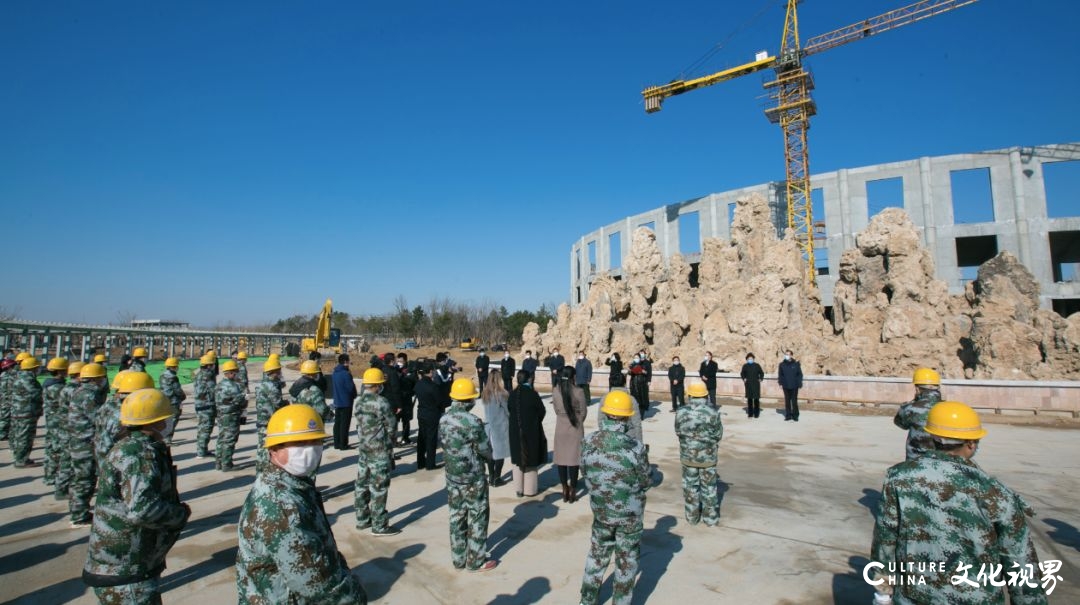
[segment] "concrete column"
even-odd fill
[[[29,340],[29,348],[28,350],[30,354],[36,356],[37,342],[37,338],[38,338],[36,334],[31,334]]]
[[[935,218],[935,199],[933,193],[933,170],[929,157],[921,157],[919,161],[920,198],[918,207],[913,207],[908,210],[910,214],[914,215],[919,211],[924,226],[923,233],[923,244],[936,255],[938,251],[936,246],[937,234],[937,222]]]
[[[597,270],[600,272],[606,272],[610,270],[610,251],[607,233],[605,227],[600,227],[596,244],[597,264]]]

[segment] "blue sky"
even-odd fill
[[[751,60],[756,50],[777,52],[784,9],[780,0],[739,2],[404,2],[0,2],[0,191],[7,250],[0,307],[31,319],[108,323],[125,311],[143,318],[180,318],[199,325],[259,323],[299,313],[315,314],[329,296],[337,309],[356,314],[388,312],[399,294],[413,306],[440,297],[526,308],[567,300],[570,247],[580,236],[614,220],[668,203],[784,178],[780,130],[765,119],[760,74],[669,99],[660,113],[646,116],[639,96],[643,86],[669,81],[722,41],[723,47],[692,77]],[[1080,4],[1071,0],[986,1],[811,57],[819,112],[810,129],[811,172],[1002,147],[1080,141],[1075,34]],[[803,38],[903,6],[905,0],[806,2],[799,7]]]

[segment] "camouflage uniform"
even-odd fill
[[[8,439],[9,434],[11,427],[11,397],[15,383],[15,377],[18,373],[18,366],[14,365],[7,371],[0,375],[0,439]]]
[[[198,428],[196,442],[196,453],[198,457],[206,457],[208,449],[208,445],[214,426],[216,415],[216,410],[214,402],[214,393],[216,381],[213,370],[202,366],[198,372],[195,379],[194,393],[195,397],[195,409],[198,419]]]
[[[61,393],[66,384],[65,378],[50,376],[43,385],[43,404],[46,430],[44,454],[44,480],[47,485],[56,485],[56,478],[62,450],[67,447],[63,429],[65,412],[61,407]]]
[[[138,372],[146,372],[145,367],[145,362],[140,359],[134,359],[131,364],[128,370]]]
[[[56,472],[54,483],[54,498],[59,499],[67,499],[72,475],[72,467],[70,446],[71,438],[71,432],[69,424],[70,410],[74,394],[80,384],[74,380],[65,384],[59,393],[59,414],[58,423],[59,427],[56,436],[59,443],[57,447],[58,453]]]
[[[240,385],[245,394],[248,392],[249,382],[247,364],[247,360],[237,360],[236,362],[238,367],[236,380]]]
[[[902,405],[894,417],[894,423],[897,427],[908,430],[908,435],[906,445],[906,460],[910,461],[926,452],[934,449],[932,437],[923,430],[930,410],[935,404],[941,401],[941,395],[939,389],[930,389],[920,388],[915,399]]]
[[[439,421],[438,434],[444,453],[446,486],[448,495],[451,557],[454,568],[478,569],[487,561],[486,546],[489,518],[489,493],[485,473],[486,462],[491,459],[492,452],[491,445],[483,424],[478,417],[468,411],[473,405],[455,401]]]
[[[25,466],[28,462],[33,446],[37,423],[43,412],[42,386],[37,380],[35,372],[28,370],[20,370],[13,387],[10,403],[11,424],[10,428],[9,441],[16,467]]]
[[[723,435],[723,427],[720,411],[712,407],[707,398],[689,397],[689,405],[682,406],[676,411],[675,430],[680,442],[680,457],[682,465],[682,483],[684,495],[686,520],[692,525],[696,525],[704,518],[706,525],[716,526],[719,516],[719,503],[716,485],[717,446]]]
[[[296,399],[296,403],[301,403],[311,406],[320,416],[323,420],[325,424],[330,424],[333,419],[333,410],[326,404],[324,394],[316,384],[312,384],[299,393]]]
[[[190,511],[180,501],[176,486],[176,472],[168,448],[157,436],[132,428],[124,428],[115,445],[103,462],[86,560],[82,576],[85,583],[93,588],[101,603],[119,605],[161,603],[157,581],[165,567],[166,556],[186,524]]]
[[[261,467],[268,462],[268,452],[263,446],[266,434],[266,428],[272,414],[287,404],[283,399],[281,391],[283,384],[264,374],[263,379],[255,389],[256,424],[258,439],[256,447],[257,466]]]
[[[367,598],[359,579],[350,573],[346,562],[338,550],[318,492],[311,478],[294,476],[272,463],[259,472],[243,506],[238,525],[239,542],[236,565],[236,573],[239,602],[243,604],[314,603],[333,605],[366,604]]]
[[[105,387],[95,382],[81,382],[71,398],[71,404],[68,410],[68,430],[71,465],[71,481],[69,491],[69,510],[73,524],[89,520],[90,501],[94,492],[97,475],[97,467],[94,449],[95,437],[95,412],[103,405],[108,393]]]
[[[95,412],[94,420],[95,430],[95,453],[98,470],[100,469],[114,443],[121,428],[120,419],[120,410],[121,404],[126,395],[115,393]]]
[[[176,372],[173,368],[166,367],[162,372],[159,379],[160,391],[170,399],[174,411],[173,420],[174,418],[173,431],[169,434],[164,436],[167,444],[171,445],[173,435],[182,412],[182,403],[186,398],[186,394],[183,390]]]
[[[0,374],[0,440],[9,438],[10,418],[10,400],[15,380],[18,370],[17,365]]]
[[[354,487],[357,530],[372,527],[373,533],[388,529],[388,515],[386,509],[393,451],[393,440],[396,418],[390,403],[382,396],[365,391],[354,401],[354,416],[357,422],[358,447],[357,474]],[[310,392],[310,387],[302,395]]]
[[[614,420],[602,413],[598,421],[599,430],[587,436],[582,445],[582,469],[590,497],[593,520],[590,551],[587,557],[581,589],[581,602],[590,605],[598,603],[599,590],[613,551],[615,558],[613,601],[614,605],[625,605],[630,603],[637,570],[645,504],[645,492],[650,486],[650,469],[643,445],[628,434],[626,421]]]
[[[970,579],[974,582],[981,566],[1001,566],[1001,581],[1016,566],[1032,565],[1035,573],[1039,573],[1039,563],[1025,517],[1035,514],[1020,497],[971,461],[944,451],[930,450],[917,458],[890,467],[884,483],[872,548],[872,560],[884,564],[886,573],[890,565],[945,562],[945,570],[941,572],[913,572],[925,579],[925,584],[910,583],[894,586],[893,601],[898,605],[921,603],[947,603],[951,605],[1004,605],[1004,588],[990,585],[953,585],[950,578],[959,572],[959,564],[970,565]],[[1046,596],[1040,588],[1025,587],[1022,582],[1007,588],[1012,605],[1034,605],[1047,603]]]
[[[237,381],[226,377],[216,387],[216,398],[219,433],[216,445],[216,468],[220,470],[231,470],[233,466],[233,457],[240,430],[239,422],[240,416],[246,406],[247,401],[243,390]]]

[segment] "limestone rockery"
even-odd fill
[[[1066,319],[1039,306],[1038,282],[1007,250],[983,264],[963,295],[949,295],[945,282],[936,279],[932,255],[922,246],[918,230],[903,210],[891,207],[877,214],[856,238],[856,248],[845,251],[840,260],[840,278],[834,289],[833,321],[826,319],[817,289],[805,277],[800,253],[791,230],[778,239],[764,198],[756,194],[737,201],[731,240],[707,239],[703,242],[696,288],[690,285],[691,266],[677,253],[665,264],[652,230],[637,228],[619,281],[604,273],[592,283],[587,301],[573,309],[564,303],[544,333],[532,322],[523,331],[524,349],[545,352],[557,347],[566,353],[582,350],[594,361],[619,351],[624,357],[644,348],[662,365],[677,354],[692,371],[707,350],[712,352],[722,371],[738,371],[747,352],[754,352],[762,362],[779,358],[784,349],[792,349],[807,373],[845,375],[902,376],[921,366],[934,367],[950,378],[1037,379],[1080,379],[1080,312]]]

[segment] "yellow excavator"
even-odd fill
[[[317,321],[314,338],[303,338],[301,345],[302,353],[317,351],[321,353],[330,353],[339,354],[343,351],[340,342],[340,330],[331,328],[332,306],[332,299],[327,299]]]

